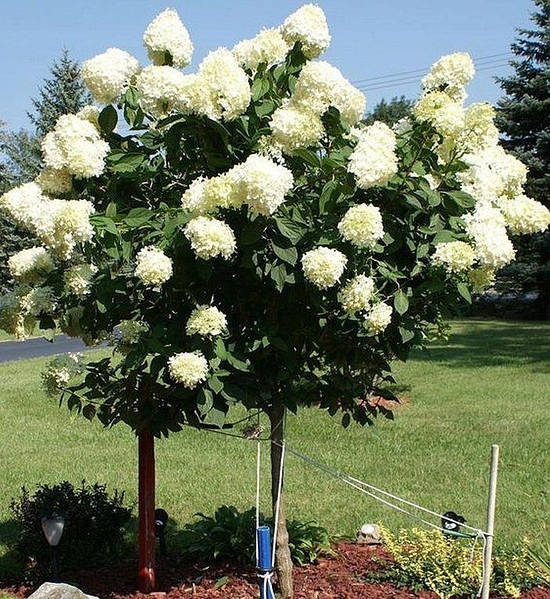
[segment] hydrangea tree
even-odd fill
[[[37,245],[10,258],[9,265],[19,284],[0,301],[1,327],[24,338],[36,324],[82,338],[90,344],[108,340],[115,346],[112,355],[85,363],[75,355],[53,361],[43,377],[50,393],[62,392],[68,406],[108,426],[123,422],[138,433],[140,450],[140,585],[145,591],[154,587],[154,478],[153,439],[189,427],[223,426],[228,409],[235,403],[267,412],[272,426],[272,487],[276,490],[285,411],[311,404],[366,425],[384,409],[367,401],[371,394],[388,395],[383,383],[391,380],[391,360],[404,358],[472,292],[489,284],[495,271],[515,257],[510,236],[546,229],[550,221],[548,210],[522,194],[526,168],[499,146],[492,108],[485,103],[464,107],[464,87],[475,74],[471,59],[464,53],[441,58],[422,82],[422,93],[410,117],[392,129],[380,122],[358,127],[365,110],[365,97],[331,65],[317,59],[330,43],[328,26],[321,8],[308,4],[289,16],[280,27],[262,30],[256,37],[209,53],[194,74],[182,74],[194,47],[175,10],[163,11],[149,26],[143,38],[152,64],[143,68],[125,51],[113,48],[83,64],[83,79],[101,108],[87,107],[78,114],[62,116],[43,142],[45,169],[36,181],[8,191],[0,200],[2,210],[36,237]],[[283,595],[292,595],[291,566],[283,507],[277,536],[279,581]]]

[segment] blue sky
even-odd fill
[[[31,107],[30,97],[36,94],[40,82],[47,75],[50,64],[66,46],[75,59],[84,60],[112,46],[123,48],[146,62],[141,36],[149,21],[166,6],[176,8],[190,32],[195,48],[193,64],[187,69],[190,73],[208,51],[222,45],[231,47],[239,40],[252,36],[264,26],[275,26],[305,2],[289,0],[156,0],[2,0],[0,26],[0,52],[4,59],[0,63],[0,118],[12,129],[29,126],[26,113]],[[320,4],[326,12],[333,39],[331,46],[323,58],[338,66],[347,78],[354,82],[362,80],[370,108],[382,97],[388,98],[402,93],[414,96],[419,86],[404,81],[412,75],[396,76],[393,80],[373,78],[420,69],[428,66],[443,54],[461,50],[470,52],[473,57],[497,56],[480,62],[481,70],[469,89],[471,101],[495,101],[501,93],[491,77],[508,73],[508,67],[500,66],[507,58],[515,27],[527,25],[533,2],[526,0],[320,0]]]

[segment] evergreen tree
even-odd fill
[[[497,105],[497,120],[499,128],[505,135],[502,144],[530,168],[526,188],[526,193],[550,207],[550,0],[534,0],[537,11],[530,16],[534,26],[530,29],[517,28],[517,37],[511,48],[516,57],[511,63],[514,69],[513,75],[497,79],[506,94]],[[536,289],[539,295],[535,317],[548,316],[550,301],[550,234],[544,233],[522,241],[519,247],[518,261],[512,269],[505,269],[501,278],[506,287],[525,290]]]
[[[380,100],[365,118],[365,123],[370,124],[376,121],[381,121],[390,126],[392,126],[403,118],[409,116],[414,102],[403,95],[393,97],[389,102],[384,99]]]
[[[53,128],[60,115],[70,113],[75,113],[85,105],[91,103],[91,97],[85,86],[80,74],[80,65],[71,59],[68,51],[64,49],[60,58],[54,62],[50,69],[51,77],[45,79],[37,97],[31,100],[35,110],[27,115],[35,126],[37,134],[41,137]]]

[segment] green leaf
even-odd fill
[[[397,312],[401,315],[407,312],[409,306],[409,302],[407,296],[400,290],[394,295],[394,306]]]
[[[221,428],[225,422],[226,414],[225,412],[216,408],[212,408],[209,412],[205,420],[207,423]]]
[[[205,414],[210,411],[213,405],[213,401],[214,401],[212,392],[208,389],[202,387],[198,394],[197,399],[197,403],[199,407],[201,414]]]
[[[213,586],[214,591],[215,590],[221,588],[226,585],[229,581],[229,577],[228,576],[224,576],[220,578],[219,578]]]
[[[414,338],[415,332],[410,330],[402,327],[399,327],[399,331],[402,339],[405,344],[407,342]]]
[[[293,151],[293,155],[298,156],[304,160],[308,164],[314,167],[321,167],[321,161],[319,157],[313,152],[304,148],[299,148]]]
[[[125,224],[130,227],[134,228],[138,227],[147,222],[154,216],[154,212],[145,207],[133,208],[124,219]]]
[[[223,389],[223,382],[219,380],[216,376],[212,376],[208,381],[208,386],[216,393],[220,393]]]
[[[278,291],[282,291],[284,287],[286,281],[287,275],[286,268],[284,264],[278,264],[273,267],[270,272],[270,276],[275,283]]]
[[[119,236],[119,232],[116,225],[112,219],[105,216],[95,215],[91,215],[90,220],[91,224],[96,226],[97,228],[102,229],[118,237]]]
[[[470,292],[467,285],[463,282],[459,282],[457,285],[457,289],[459,293],[467,302],[471,304],[472,300]]]
[[[299,224],[287,217],[280,216],[275,218],[276,225],[280,232],[284,236],[288,239],[294,244],[298,243],[304,235],[305,231],[304,227],[300,226]]]
[[[286,248],[282,248],[273,243],[273,249],[275,254],[282,260],[286,262],[291,265],[295,265],[297,261],[298,257],[298,253],[296,248],[292,247]]]
[[[144,165],[147,159],[147,158],[144,154],[136,152],[131,152],[127,153],[123,152],[114,152],[109,154],[106,159],[112,171],[123,173],[129,173],[134,172]]]
[[[108,105],[101,111],[98,117],[98,121],[101,128],[103,132],[107,135],[112,133],[116,127],[118,120],[118,115],[116,109],[112,105]]]
[[[218,338],[215,343],[214,346],[214,351],[217,357],[221,359],[226,359],[227,355],[227,351],[224,343],[222,339]]]
[[[333,199],[334,193],[338,187],[338,183],[335,181],[329,181],[324,186],[319,198],[319,214],[322,215],[330,211],[330,208],[333,203]]]

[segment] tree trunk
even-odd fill
[[[281,595],[284,598],[293,596],[292,564],[286,520],[283,487],[281,487],[281,494],[279,506],[279,516],[278,529],[273,533],[276,539],[276,568]],[[285,408],[281,405],[274,405],[269,411],[271,430],[271,440],[275,442],[271,444],[271,490],[273,514],[275,518],[277,504],[277,497],[282,454],[280,445],[284,439],[284,424]]]
[[[156,582],[155,577],[155,472],[154,445],[154,438],[152,433],[148,428],[139,433],[138,440],[138,450],[139,456],[138,461],[139,481],[138,485],[139,507],[139,561],[138,582],[140,591],[148,593],[154,590]]]

